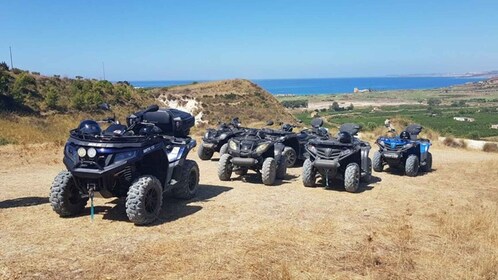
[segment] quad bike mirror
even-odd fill
[[[324,125],[322,124],[324,123],[322,119],[320,118],[314,118],[311,122],[311,126],[314,128],[318,128]]]
[[[150,105],[144,112],[145,113],[150,112],[154,112],[159,110],[159,106],[155,104],[154,105]]]
[[[298,119],[297,121],[298,123],[302,123],[304,122],[300,119]]]
[[[268,120],[266,124],[269,126],[271,126],[275,123],[271,120],[269,120],[269,122]]]

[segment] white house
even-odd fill
[[[474,118],[466,117],[454,117],[453,119],[457,121],[468,122],[474,122],[475,120]]]

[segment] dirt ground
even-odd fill
[[[83,215],[72,218],[59,218],[52,210],[47,199],[52,178],[62,169],[60,148],[49,145],[32,146],[4,146],[0,150],[0,278],[9,279],[307,279],[498,279],[498,154],[438,147],[434,149],[434,171],[415,178],[386,173],[374,173],[374,182],[364,187],[362,192],[355,194],[347,193],[339,187],[330,190],[303,187],[300,176],[301,168],[292,168],[284,181],[273,187],[264,186],[254,174],[242,179],[233,175],[231,182],[220,182],[216,176],[217,160],[202,162],[192,153],[201,168],[201,185],[197,198],[190,201],[166,199],[158,223],[145,227],[137,227],[127,221],[123,200],[97,198],[96,221],[91,222],[88,208]]]

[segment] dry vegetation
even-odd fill
[[[394,174],[374,173],[376,182],[365,187],[363,192],[356,194],[346,193],[339,188],[330,190],[303,188],[300,179],[301,168],[290,169],[287,178],[278,186],[268,187],[261,184],[256,176],[221,183],[216,176],[217,161],[202,162],[197,159],[201,169],[201,187],[197,198],[191,201],[166,200],[158,223],[148,227],[136,227],[126,221],[123,200],[97,198],[96,219],[92,224],[88,214],[62,220],[51,210],[47,197],[51,180],[63,167],[60,160],[61,149],[58,145],[44,144],[40,145],[9,145],[1,147],[0,180],[0,278],[7,279],[138,279],[231,279],[466,279],[498,279],[498,154],[439,147],[433,150],[435,171],[415,178]]]
[[[203,114],[203,119],[211,125],[230,120],[228,118],[238,116],[244,124],[250,125],[256,122],[261,122],[272,119],[275,122],[295,122],[294,118],[280,103],[275,97],[254,83],[247,80],[227,80],[225,81],[210,82],[165,88],[154,89],[150,91],[157,97],[164,96],[168,99],[181,99],[194,98],[201,103]]]

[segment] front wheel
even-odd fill
[[[50,195],[49,200],[54,211],[62,217],[67,217],[76,215],[82,212],[84,209],[89,198],[83,198],[74,181],[73,177],[71,173],[67,171],[61,171],[55,178],[51,187]]]
[[[351,163],[349,164],[348,164],[345,171],[344,180],[344,184],[346,191],[351,192],[356,192],[359,190],[360,172],[360,168],[358,164],[356,163]]]
[[[381,151],[376,151],[373,156],[373,161],[372,166],[373,164],[373,170],[377,172],[382,172],[383,170],[383,169],[382,154],[379,152]]]
[[[214,150],[206,148],[201,144],[199,145],[198,152],[197,150],[198,155],[201,160],[207,160],[211,159],[214,153]]]
[[[303,184],[306,187],[315,187],[316,177],[316,173],[317,171],[313,165],[312,161],[310,159],[306,159],[303,164],[302,174],[302,178]]]
[[[162,187],[160,181],[155,177],[151,175],[146,175],[138,178],[133,182],[128,191],[125,204],[126,208],[126,212],[129,219],[132,222],[136,225],[145,225],[151,223],[157,219],[162,206]]]
[[[284,179],[286,175],[287,169],[287,159],[285,155],[282,155],[281,159],[280,157],[280,162],[278,165],[276,172],[276,178],[279,179]]]
[[[262,176],[262,180],[263,184],[268,185],[273,185],[275,181],[276,177],[276,172],[277,166],[276,162],[274,158],[266,158],[263,163],[262,168],[262,173],[261,171]]]
[[[228,151],[228,143],[227,143],[223,145],[222,146],[220,149],[220,156],[221,156],[227,153]]]
[[[196,162],[192,160],[185,160],[184,165],[179,167],[181,170],[178,180],[178,186],[172,190],[172,196],[176,198],[183,199],[189,199],[193,198],[196,194],[199,183],[199,168]]]
[[[218,176],[221,181],[229,181],[232,173],[233,167],[231,160],[232,157],[228,154],[225,154],[220,157],[218,168]]]
[[[409,156],[408,157],[405,164],[405,174],[408,176],[413,177],[417,175],[419,167],[419,160],[417,155],[413,155],[413,154]]]
[[[291,147],[285,147],[282,154],[286,156],[286,163],[287,167],[292,167],[296,164],[297,158],[297,154],[295,150]]]

